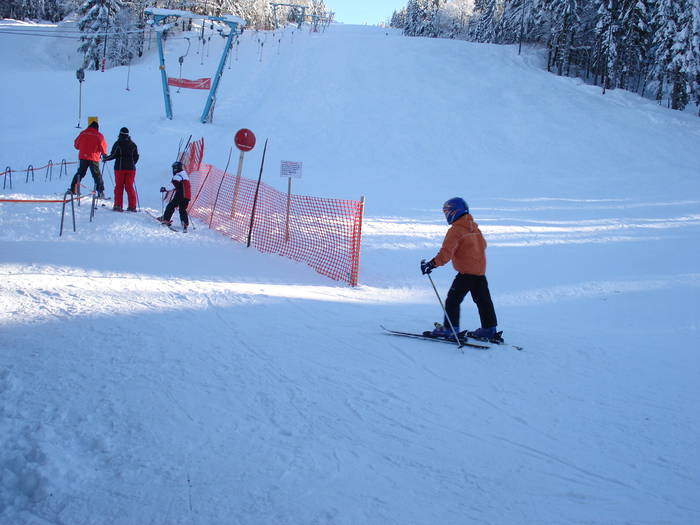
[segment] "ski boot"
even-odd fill
[[[448,326],[443,326],[442,324],[435,322],[433,331],[426,331],[422,334],[427,337],[442,338],[450,339],[454,340],[454,333],[459,334],[459,328],[454,326],[454,330]]]
[[[482,327],[472,331],[467,332],[467,337],[478,340],[487,342],[496,343],[503,343],[502,332],[498,332],[496,327],[484,328]]]

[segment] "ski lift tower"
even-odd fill
[[[245,25],[244,19],[231,15],[213,16],[198,15],[187,11],[156,8],[146,8],[145,14],[153,17],[151,24],[156,32],[162,82],[166,115],[168,119],[172,120],[173,116],[168,77],[166,71],[163,44],[163,33],[172,28],[173,24],[164,23],[168,17],[179,18],[200,19],[224,23],[229,27],[229,31],[215,76],[210,88],[203,112],[200,118],[201,123],[211,122],[216,94],[228,54],[232,46],[234,36],[237,32],[237,28]]]
[[[305,14],[307,6],[295,4],[277,3],[270,3],[273,9],[273,21],[276,30],[279,25],[276,11],[277,7],[289,7],[293,9],[297,18],[298,22],[298,27],[300,30],[306,15]],[[300,11],[300,14],[297,12]]]

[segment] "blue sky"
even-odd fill
[[[376,24],[389,18],[392,14],[394,10],[398,10],[406,6],[407,0],[326,0],[327,9],[336,13],[335,19],[340,22],[351,24]]]

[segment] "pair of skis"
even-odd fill
[[[160,224],[164,226],[167,226],[170,230],[176,232],[185,233],[188,231],[186,230],[181,230],[161,220],[151,212],[149,210],[145,209],[144,210],[147,215],[148,215],[155,220]]]
[[[456,345],[460,348],[465,347],[473,348],[483,350],[488,350],[498,346],[506,346],[521,351],[523,347],[506,343],[503,341],[491,341],[474,338],[470,338],[465,331],[458,333],[459,343],[453,337],[438,337],[430,335],[428,331],[421,334],[415,333],[391,330],[381,325],[379,326],[390,335],[398,336],[416,339],[428,340]]]

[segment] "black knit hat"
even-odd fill
[[[122,135],[128,135],[129,133],[129,132],[128,128],[124,127],[123,126],[120,130],[119,134]]]

